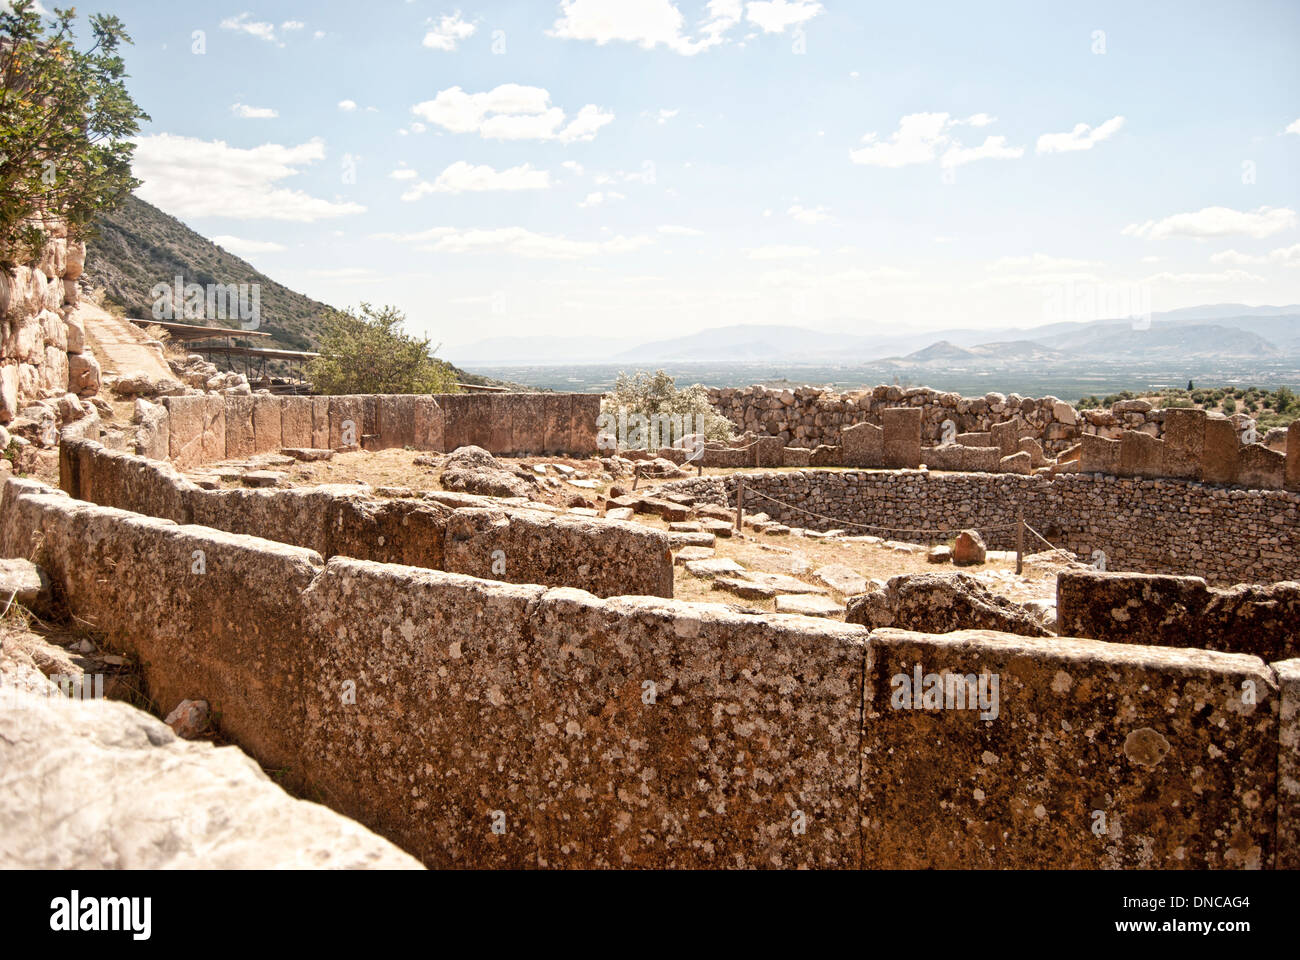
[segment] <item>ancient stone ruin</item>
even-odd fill
[[[778,404],[812,411],[813,423],[750,418],[763,393],[716,393],[719,409],[766,431],[726,445],[658,450],[666,467],[637,471],[650,452],[601,450],[595,428],[601,398],[579,394],[307,397],[197,393],[143,405],[124,443],[86,417],[65,426],[58,444],[59,487],[10,476],[0,496],[0,576],[30,603],[93,632],[101,648],[135,664],[159,717],[139,729],[197,763],[184,739],[209,724],[296,795],[326,806],[313,829],[346,833],[323,864],[494,867],[1282,868],[1300,866],[1300,663],[1295,624],[1300,513],[1295,429],[1284,453],[1241,444],[1232,423],[1174,410],[1110,438],[1060,402],[943,400],[886,387],[849,401],[816,393]],[[293,479],[339,461],[358,474],[369,464],[422,470],[415,485]],[[33,762],[18,721],[1,718],[0,761]],[[1017,599],[1019,562],[1042,565],[1052,599]],[[66,716],[47,704],[24,709],[52,744],[68,739]],[[886,579],[858,569],[869,555],[915,565]],[[229,803],[271,803],[250,783]],[[29,845],[3,858],[31,864],[42,852]],[[89,844],[60,862],[98,856]]]

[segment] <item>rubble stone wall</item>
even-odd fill
[[[152,448],[138,451],[155,459],[168,459],[183,468],[222,459],[239,459],[284,448],[382,449],[406,447],[441,452],[476,444],[496,455],[595,455],[599,394],[513,394],[473,393],[450,395],[352,395],[321,397],[243,396],[187,396],[162,398],[167,420]]]
[[[1014,549],[1018,514],[1053,544],[1094,563],[1104,553],[1106,570],[1197,575],[1216,585],[1300,579],[1300,493],[1286,490],[1249,490],[1225,488],[1185,480],[1129,478],[1079,473],[1049,477],[1000,474],[812,470],[744,475],[747,513],[764,512],[778,521],[817,530],[845,529],[852,533],[916,542],[946,542],[958,529],[978,528],[992,549]],[[734,508],[738,476],[672,480],[664,489],[698,496]],[[1048,548],[1031,537],[1025,545],[1032,551]],[[791,506],[763,499],[762,494]],[[925,531],[943,531],[927,538]],[[865,530],[852,525],[875,525]]]
[[[1126,428],[1160,438],[1167,411],[1140,400],[1118,401],[1108,410],[1080,410],[1055,397],[1030,398],[993,392],[977,398],[924,387],[909,388],[885,385],[842,393],[810,386],[782,389],[753,386],[741,388],[707,388],[712,406],[744,431],[781,437],[789,446],[839,445],[842,428],[864,422],[882,425],[883,410],[901,406],[921,407],[923,415],[923,442],[931,446],[942,442],[944,421],[953,420],[957,433],[988,432],[995,425],[1021,417],[1027,428],[1025,435],[1039,440],[1046,451],[1057,453],[1090,434],[1116,440]],[[1242,413],[1230,418],[1239,433],[1247,429],[1250,418]]]
[[[430,499],[373,497],[366,487],[330,484],[307,488],[206,490],[180,476],[171,464],[104,448],[94,441],[65,438],[60,447],[60,487],[80,500],[185,524],[198,524],[235,534],[258,536],[308,549],[326,558],[338,555],[380,562],[408,564],[512,582],[576,587],[600,596],[631,594],[671,597],[673,588],[672,558],[666,533],[627,521],[548,514],[536,510],[496,505],[488,498],[462,498],[481,505],[452,507]]]
[[[44,568],[67,611],[103,633],[109,646],[140,658],[149,694],[164,712],[186,697],[212,701],[222,731],[290,785],[384,835],[434,867],[996,867],[1267,868],[1297,864],[1300,798],[1283,777],[1297,765],[1296,660],[1269,666],[1255,656],[1056,638],[1039,639],[976,631],[935,636],[782,615],[744,615],[721,606],[635,597],[600,599],[579,590],[508,584],[422,568],[335,557],[326,563],[316,551],[88,504],[30,481],[9,480],[0,497],[0,555],[31,557]],[[918,681],[916,701],[899,694],[912,677]]]

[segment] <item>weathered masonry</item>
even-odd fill
[[[1300,663],[1235,653],[969,631],[936,636],[783,615],[744,615],[724,607],[495,581],[424,568],[323,555],[315,550],[87,503],[30,481],[8,480],[0,500],[0,554],[31,557],[45,569],[67,611],[102,632],[110,646],[140,658],[150,694],[164,710],[191,696],[219,703],[223,733],[300,789],[388,837],[430,864],[481,867],[1095,867],[1264,868],[1300,866]],[[975,688],[997,695],[993,709],[978,709]],[[899,697],[914,677],[916,697]]]

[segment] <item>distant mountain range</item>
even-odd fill
[[[639,367],[692,362],[769,362],[786,364],[869,363],[906,369],[973,364],[986,368],[1093,361],[1145,363],[1227,359],[1279,360],[1300,359],[1300,305],[1253,307],[1234,303],[1181,309],[1153,315],[1150,324],[1137,327],[1128,319],[1054,323],[1031,328],[955,329],[876,336],[826,333],[802,327],[750,324],[712,328],[683,337],[642,342],[624,338],[492,338],[452,350],[460,363],[491,365],[570,365],[586,363],[627,364]]]

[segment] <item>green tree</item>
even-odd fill
[[[638,413],[650,419],[656,415],[677,416],[690,415],[696,430],[710,440],[727,440],[733,435],[736,426],[715,411],[709,401],[706,389],[698,384],[685,388],[677,389],[674,378],[659,370],[652,374],[644,371],[629,375],[620,371],[612,391],[602,399],[602,412],[618,416],[621,409],[625,409],[628,417]]]
[[[404,332],[405,315],[393,305],[377,309],[363,302],[358,310],[333,311],[325,317],[321,356],[307,364],[306,375],[316,392],[323,394],[420,394],[457,392],[455,375],[450,364],[436,358],[427,338],[416,338]]]
[[[120,203],[140,182],[131,177],[132,141],[141,121],[149,119],[128,95],[120,46],[132,42],[117,16],[98,14],[89,18],[93,42],[88,50],[78,50],[73,32],[75,9],[56,9],[48,21],[37,12],[32,0],[19,0],[0,8],[0,261],[14,264],[41,255],[45,235],[33,224],[43,216],[65,220],[71,240],[84,237],[97,214]]]

